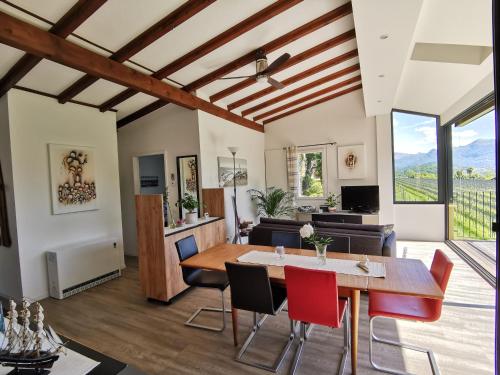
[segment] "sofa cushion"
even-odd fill
[[[263,217],[259,219],[261,224],[266,224],[283,225],[298,226],[302,227],[304,225],[310,223],[307,221],[300,221],[288,219],[283,219],[267,218]]]
[[[392,224],[383,225],[363,224],[336,223],[330,222],[324,222],[316,221],[313,226],[320,228],[330,228],[350,230],[372,232],[383,233],[386,237],[392,233],[394,225]]]

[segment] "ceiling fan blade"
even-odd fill
[[[265,73],[272,74],[272,72],[276,70],[283,64],[291,57],[291,55],[287,53],[285,53],[279,57],[272,63],[269,65]]]
[[[255,75],[251,75],[247,76],[240,76],[228,77],[224,77],[218,78],[219,80],[236,79],[251,78],[255,78]]]
[[[278,89],[282,89],[286,86],[280,82],[270,77],[269,76],[267,82],[275,88]]]

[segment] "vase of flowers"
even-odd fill
[[[316,250],[316,254],[319,264],[322,265],[326,264],[326,260],[327,246],[331,243],[332,239],[329,237],[321,237],[315,232],[313,227],[309,224],[305,224],[300,230],[300,234],[303,240],[308,243],[314,246]]]

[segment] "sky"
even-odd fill
[[[397,112],[393,112],[394,140],[394,151],[400,153],[408,153],[412,154],[421,153],[426,153],[432,149],[436,149],[436,119],[433,117]],[[494,139],[495,135],[494,130],[494,111],[491,112],[463,127],[453,127],[453,147],[462,146],[469,144],[478,139]]]

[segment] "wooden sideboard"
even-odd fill
[[[161,195],[135,195],[136,205],[137,242],[138,248],[140,282],[143,291],[148,299],[168,302],[176,295],[188,288],[183,279],[175,244],[179,239],[194,235],[200,252],[219,244],[226,242],[226,227],[224,218],[200,219],[197,224],[187,225],[183,227],[172,229],[164,227],[163,210],[163,199]]]

